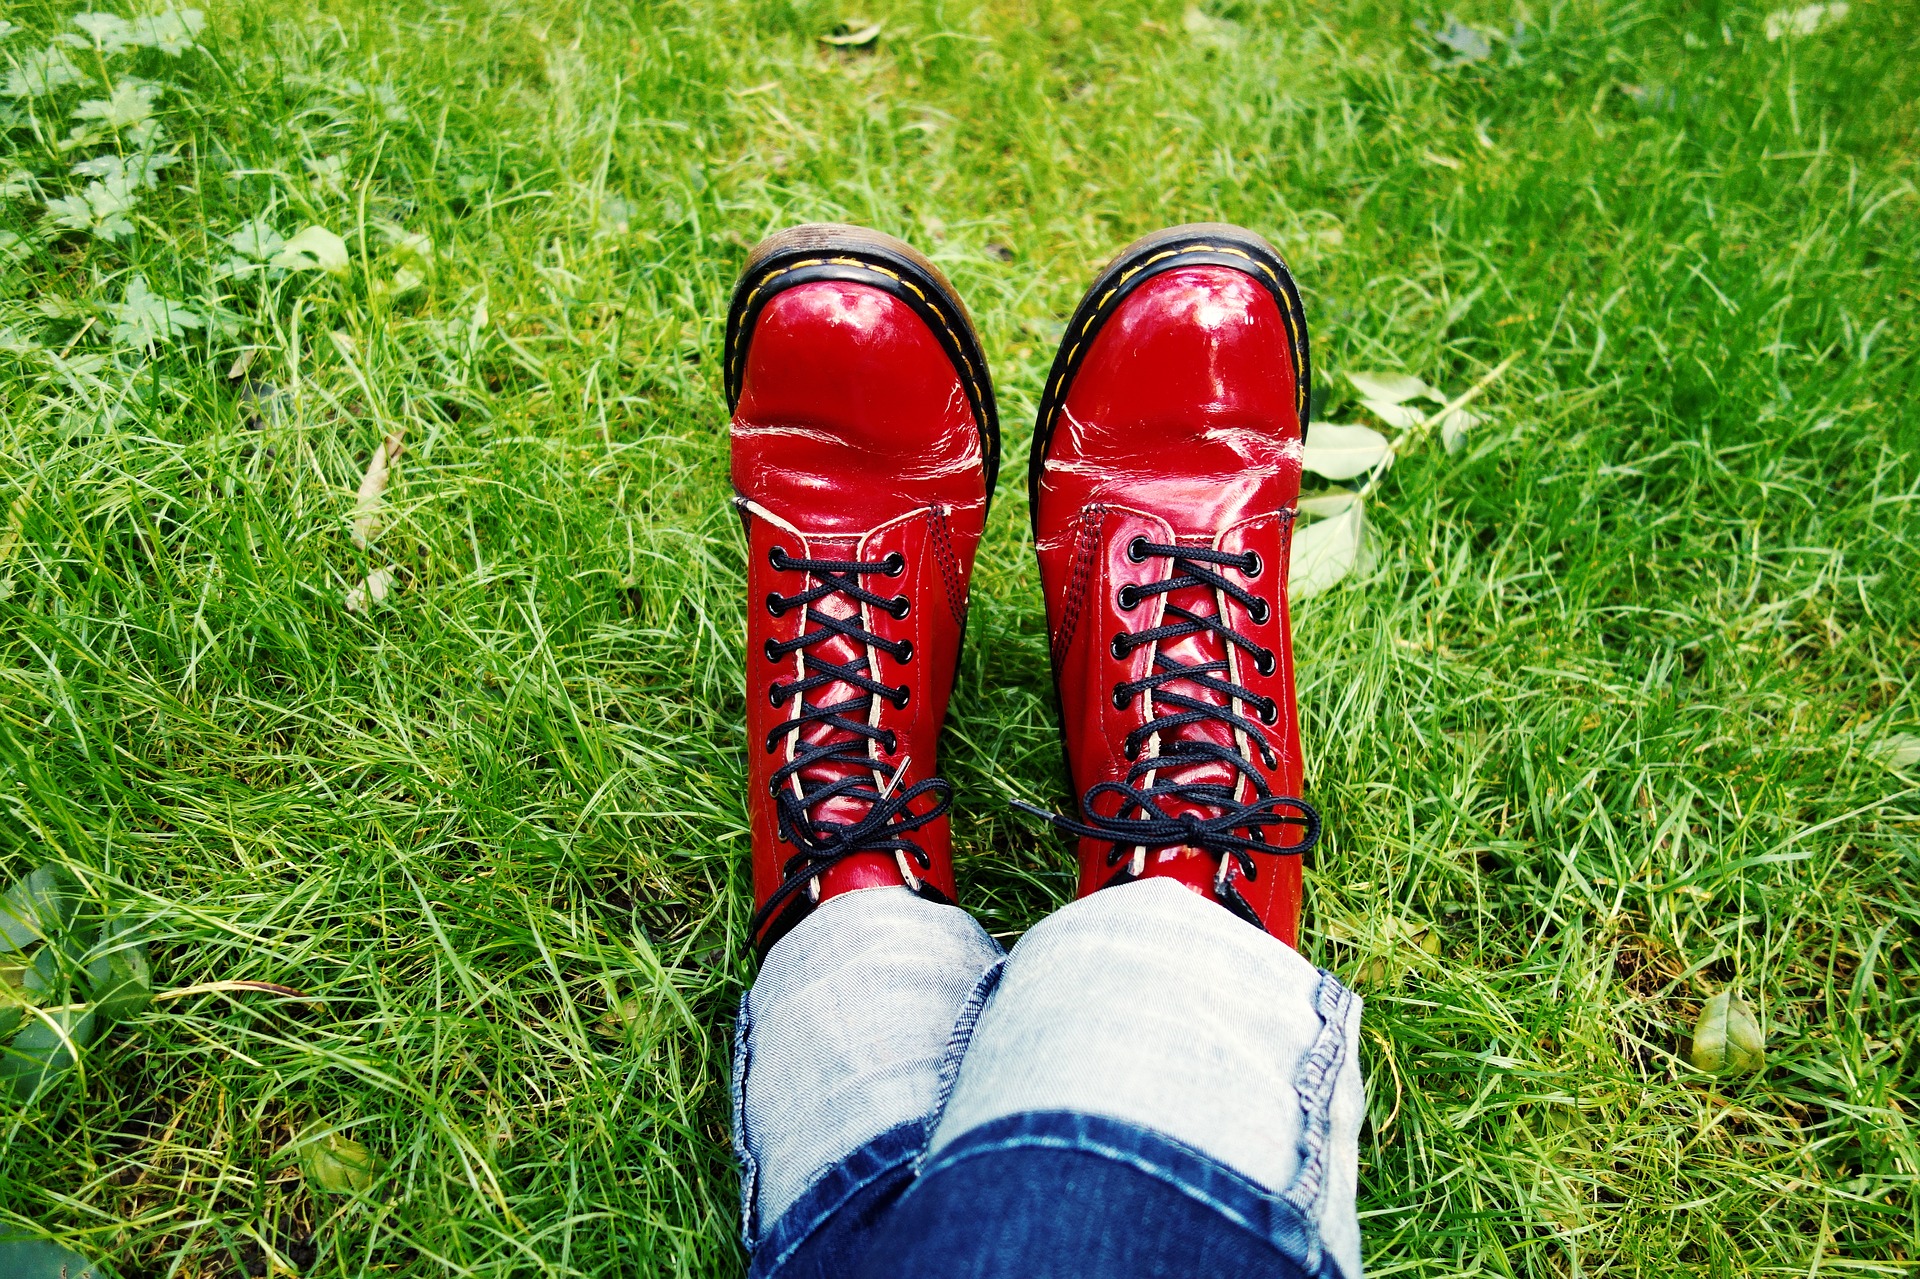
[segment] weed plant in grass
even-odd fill
[[[747,978],[739,532],[729,516],[717,350],[729,281],[755,238],[801,219],[858,220],[913,239],[957,281],[987,340],[1015,460],[1062,319],[1098,263],[1138,232],[1195,218],[1241,221],[1283,248],[1309,301],[1319,420],[1372,423],[1344,374],[1400,370],[1458,392],[1507,359],[1459,453],[1412,448],[1372,495],[1370,564],[1297,612],[1310,793],[1330,822],[1310,878],[1305,950],[1367,994],[1362,1211],[1374,1275],[1909,1274],[1920,1256],[1915,1061],[1920,777],[1883,743],[1920,731],[1920,422],[1916,416],[1916,8],[1906,0],[1860,0],[1806,32],[1733,0],[1572,0],[1533,10],[1471,0],[1454,13],[1401,0],[876,5],[858,14],[783,0],[242,3],[123,26],[37,1],[8,12],[0,190],[0,877],[56,859],[141,918],[159,987],[269,981],[301,996],[227,990],[157,1002],[92,1046],[62,1087],[0,1110],[0,1218],[133,1275],[738,1275],[725,1094],[731,1009]],[[947,749],[964,897],[1008,941],[1070,893],[1070,853],[1006,802],[1066,803],[1020,467],[1007,467],[983,551]],[[1715,1079],[1687,1063],[1689,1029],[1707,998],[1742,993],[1768,1038],[1763,1072]],[[371,537],[355,538],[361,477],[391,435],[403,438]],[[852,17],[883,23],[868,44],[820,42]]]

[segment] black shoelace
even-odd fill
[[[1276,654],[1225,623],[1217,612],[1201,614],[1169,601],[1160,627],[1115,636],[1110,649],[1122,661],[1135,649],[1159,642],[1151,673],[1140,679],[1115,683],[1112,696],[1117,708],[1150,693],[1156,716],[1129,732],[1122,749],[1132,764],[1124,781],[1096,783],[1082,798],[1080,820],[1015,801],[1015,806],[1074,836],[1113,842],[1106,864],[1113,868],[1137,850],[1190,845],[1222,859],[1215,887],[1244,909],[1246,903],[1230,888],[1234,869],[1251,882],[1259,876],[1254,854],[1305,855],[1319,841],[1320,814],[1302,798],[1273,794],[1258,768],[1242,752],[1223,744],[1179,735],[1186,727],[1208,722],[1226,725],[1242,735],[1269,771],[1279,764],[1264,730],[1278,722],[1279,705],[1228,678],[1230,645],[1242,649],[1262,676],[1273,673]],[[1118,604],[1128,612],[1150,596],[1204,586],[1240,602],[1257,625],[1270,617],[1269,603],[1216,570],[1226,566],[1253,580],[1264,570],[1257,552],[1235,554],[1200,548],[1156,544],[1137,536],[1128,544],[1128,557],[1136,563],[1155,557],[1171,560],[1171,575],[1159,581],[1119,588]],[[1165,644],[1201,634],[1217,637],[1223,647],[1221,659],[1187,664],[1166,656]],[[1212,762],[1232,769],[1234,782],[1185,782],[1176,775]],[[1302,827],[1300,838],[1292,843],[1271,843],[1267,829],[1285,824]],[[1097,813],[1096,803],[1111,794],[1121,799],[1115,815]],[[1213,815],[1166,811],[1173,804],[1213,809]],[[1142,760],[1139,753],[1158,733],[1159,753]],[[1181,684],[1223,697],[1222,703],[1178,689]],[[1234,798],[1242,778],[1253,795],[1246,802]],[[1236,703],[1257,718],[1235,711]]]
[[[900,576],[906,560],[896,551],[877,561],[795,559],[777,545],[768,552],[774,570],[807,573],[812,584],[794,597],[770,591],[764,603],[774,617],[802,607],[811,629],[788,641],[766,641],[765,656],[774,663],[837,636],[850,641],[861,653],[845,664],[833,664],[809,650],[804,654],[804,677],[791,683],[773,682],[767,694],[775,707],[800,697],[798,713],[769,731],[764,748],[772,755],[786,736],[821,724],[835,731],[816,743],[801,739],[793,758],[773,772],[768,786],[775,800],[779,836],[799,850],[782,865],[783,882],[751,920],[752,937],[797,894],[838,863],[861,852],[893,853],[909,888],[919,885],[910,863],[929,870],[931,858],[907,835],[948,812],[952,788],[944,779],[930,778],[903,789],[874,787],[869,741],[891,754],[899,748],[895,733],[867,723],[876,696],[904,709],[910,697],[909,685],[889,686],[874,679],[865,651],[876,648],[904,664],[912,659],[912,642],[888,640],[861,627],[859,617],[833,617],[815,606],[832,594],[904,619],[911,605],[906,596],[883,597],[860,585],[861,576]],[[840,796],[867,804],[865,815],[852,823],[815,817],[816,808]],[[826,706],[809,701],[818,690],[838,682],[855,687],[858,695]],[[818,777],[823,765],[855,764],[853,774],[829,781]],[[928,793],[938,797],[928,812],[915,814],[910,807]],[[893,775],[896,783],[908,761],[902,760]]]

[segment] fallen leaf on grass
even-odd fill
[[[1398,985],[1422,963],[1439,957],[1442,951],[1441,937],[1432,926],[1416,918],[1388,915],[1352,920],[1330,920],[1326,926],[1326,936],[1334,943],[1358,948],[1367,957],[1355,971],[1356,981],[1366,986]]]
[[[355,510],[351,536],[356,546],[365,550],[378,534],[384,507],[383,496],[389,481],[391,467],[403,451],[402,432],[396,431],[385,438],[373,454],[357,491]]]
[[[309,226],[288,240],[270,261],[269,266],[288,270],[320,270],[332,274],[343,274],[348,270],[349,258],[346,242],[331,231],[317,225]]]
[[[1837,23],[1847,16],[1850,6],[1843,0],[1837,0],[1833,3],[1808,5],[1803,7],[1776,10],[1765,16],[1763,28],[1767,41],[1778,41],[1787,35],[1800,36],[1811,35],[1823,27]]]
[[[1457,409],[1442,416],[1439,422],[1444,447],[1448,453],[1458,453],[1464,446],[1467,431],[1485,419],[1464,409]]]
[[[1183,13],[1182,28],[1198,43],[1225,48],[1237,43],[1239,36],[1239,24],[1229,19],[1209,15],[1199,5],[1189,4]]]
[[[1895,734],[1875,743],[1867,748],[1868,755],[1889,768],[1898,769],[1920,764],[1920,734]]]
[[[1334,490],[1302,498],[1297,502],[1297,508],[1300,513],[1323,519],[1341,514],[1351,508],[1360,498],[1356,492],[1345,490]]]
[[[106,1279],[105,1273],[79,1255],[48,1240],[15,1238],[0,1239],[0,1273],[11,1279]]]
[[[1441,404],[1446,403],[1446,397],[1420,379],[1406,374],[1386,372],[1347,373],[1348,379],[1366,400],[1398,405],[1412,399],[1424,397]]]
[[[228,980],[204,983],[172,989],[151,996],[153,1003],[207,993],[260,991],[303,1000],[308,998],[302,991],[279,984],[249,980]]]
[[[1358,563],[1365,533],[1364,506],[1357,496],[1341,514],[1317,522],[1295,533],[1291,549],[1290,596],[1295,599],[1305,599],[1329,589],[1347,576]]]
[[[651,1020],[651,1006],[636,996],[630,996],[617,1002],[597,1019],[595,1025],[600,1032],[612,1038],[622,1038],[647,1026]]]
[[[4,531],[0,531],[0,567],[11,560],[17,548],[23,528],[25,516],[37,483],[37,475],[29,478],[26,487],[14,500],[9,507]]]
[[[1764,1039],[1750,1007],[1742,998],[1723,991],[1707,1001],[1696,1024],[1691,1051],[1691,1061],[1698,1070],[1717,1075],[1744,1073],[1760,1069],[1765,1064]]]
[[[836,25],[834,32],[819,37],[822,43],[841,48],[861,47],[876,42],[885,24],[852,17]]]
[[[1444,395],[1418,378],[1400,373],[1347,373],[1348,380],[1361,392],[1364,407],[1391,427],[1404,430],[1420,426],[1426,422],[1426,415],[1409,405],[1409,401],[1422,397],[1444,405],[1447,401]]]
[[[1486,34],[1462,23],[1453,14],[1447,14],[1445,24],[1437,30],[1432,30],[1424,20],[1416,20],[1414,26],[1424,35],[1452,52],[1454,56],[1451,60],[1434,59],[1436,65],[1452,67],[1465,65],[1485,60],[1492,53],[1492,43]]]
[[[1371,470],[1387,456],[1390,442],[1380,433],[1367,426],[1317,423],[1310,428],[1302,457],[1303,468],[1329,479],[1342,480],[1355,477]]]
[[[362,583],[350,589],[345,596],[344,607],[349,613],[366,613],[374,605],[383,601],[390,592],[397,579],[397,566],[391,566],[372,572]]]
[[[76,1052],[90,1043],[101,1020],[91,1011],[73,1006],[33,1012],[32,1018],[8,1043],[0,1047],[0,1089],[8,1090],[18,1099],[27,1100],[37,1096],[43,1088],[60,1078],[75,1064]]]
[[[380,1162],[366,1146],[334,1131],[317,1131],[324,1126],[317,1123],[299,1139],[301,1160],[309,1179],[318,1190],[328,1193],[364,1193],[372,1188],[380,1168]]]

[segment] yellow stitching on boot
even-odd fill
[[[1124,272],[1090,310],[1067,354],[1065,365],[1054,383],[1050,395],[1055,398],[1061,394],[1066,376],[1088,332],[1097,320],[1101,320],[1103,311],[1128,280],[1149,266],[1167,259],[1200,252],[1223,253],[1243,259],[1272,281],[1275,291],[1282,295],[1280,309],[1288,334],[1296,372],[1296,416],[1304,424],[1307,416],[1309,396],[1304,381],[1297,376],[1302,339],[1296,328],[1292,307],[1288,305],[1278,276],[1271,267],[1240,248],[1231,245],[1191,244],[1181,248],[1161,251]],[[1049,428],[1065,405],[1055,404],[1049,423]]]
[[[761,276],[741,307],[742,315],[751,310],[755,300],[772,281],[785,274],[804,268],[825,265],[847,266],[867,270],[891,279],[912,291],[938,318],[949,339],[960,354],[963,374],[984,419],[987,413],[985,394],[967,356],[966,348],[942,312],[913,281],[891,270],[855,257],[828,256],[798,260]],[[740,372],[738,362],[742,354],[740,343],[745,334],[744,324],[724,362],[723,377],[730,379]]]

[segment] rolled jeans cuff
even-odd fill
[[[760,1266],[762,1241],[800,1199],[832,1199],[849,1176],[863,1184],[890,1172],[879,1164],[912,1163],[922,1156],[927,1133],[956,1077],[969,1033],[990,992],[1005,954],[969,915],[955,907],[935,904],[899,887],[856,891],[825,901],[770,950],[751,989],[743,996],[736,1026],[732,1083],[735,1152],[742,1176],[741,1240]],[[841,1167],[859,1151],[858,1169]],[[791,1237],[782,1242],[790,1250],[803,1240]]]
[[[1320,1269],[1322,1249],[1348,1279],[1361,1276],[1356,1177],[1363,1100],[1358,1058],[1359,998],[1283,943],[1172,880],[1153,879],[1097,892],[1058,911],[1026,934],[1011,953],[980,1019],[930,1143],[926,1166],[933,1167],[977,1130],[1022,1116],[1065,1113],[1101,1117],[1144,1129],[1222,1165],[1312,1227],[1298,1261],[1309,1274]]]

